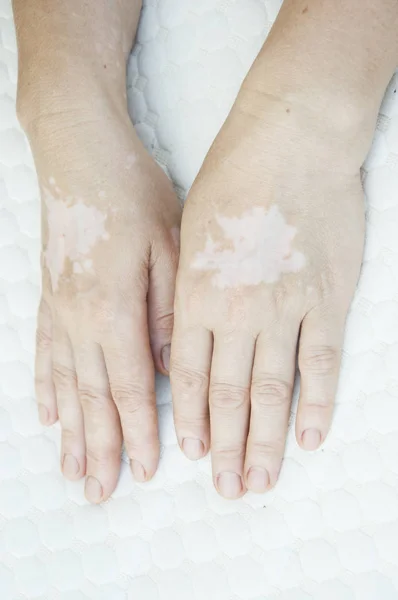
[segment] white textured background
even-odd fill
[[[15,116],[16,48],[10,0],[0,0],[0,600],[90,600],[398,600],[398,106],[397,77],[391,84],[379,118],[374,147],[363,172],[368,204],[368,236],[362,277],[349,320],[339,397],[332,433],[322,451],[309,455],[298,449],[291,434],[280,483],[274,491],[264,496],[247,495],[242,501],[230,503],[218,497],[212,487],[208,459],[194,465],[183,458],[174,439],[168,383],[159,379],[162,460],[158,475],[148,486],[133,485],[126,464],[114,498],[101,507],[90,507],[83,498],[83,482],[72,484],[62,479],[58,465],[58,428],[44,432],[37,420],[33,392],[33,365],[35,314],[39,293],[39,215],[38,192],[31,155]],[[225,115],[280,6],[280,0],[147,0],[136,47],[130,62],[129,93],[131,112],[142,139],[174,180],[183,199]]]

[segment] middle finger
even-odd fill
[[[76,369],[77,373],[79,398],[83,409],[87,459],[86,497],[90,502],[98,503],[108,498],[116,486],[120,468],[122,436],[119,416],[111,395],[108,378],[102,348],[96,342],[88,342],[80,346],[74,348]]]
[[[255,343],[254,337],[247,333],[237,331],[229,334],[214,333],[214,346],[211,369],[209,396],[211,427],[211,440],[213,471],[215,485],[221,495],[227,498],[233,499],[242,496],[246,491],[243,481],[243,471],[250,410],[250,385]]]

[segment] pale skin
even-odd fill
[[[156,471],[159,453],[155,399],[154,370],[168,374],[173,315],[174,286],[178,260],[181,207],[166,176],[149,156],[138,139],[127,113],[125,82],[126,61],[133,42],[141,6],[138,0],[82,2],[75,0],[65,3],[60,0],[25,0],[14,3],[20,54],[18,111],[33,150],[42,196],[43,224],[43,289],[38,321],[36,368],[36,386],[40,420],[49,426],[59,418],[62,430],[61,468],[66,477],[73,480],[86,476],[86,497],[96,503],[106,500],[115,488],[119,473],[122,436],[129,456],[133,476],[141,483],[150,479]]]
[[[285,0],[273,30],[244,82],[233,109],[215,141],[189,194],[181,228],[181,254],[177,280],[170,372],[178,440],[187,457],[196,461],[211,449],[214,483],[220,494],[233,500],[248,491],[265,492],[276,483],[283,459],[297,354],[302,381],[296,423],[296,439],[303,449],[315,451],[326,438],[332,418],[346,317],[360,272],[364,239],[364,204],[359,171],[369,149],[380,102],[398,59],[398,6],[395,0],[357,0],[330,2],[326,0]],[[179,205],[166,179],[142,148],[127,117],[123,67],[134,36],[140,7],[139,1],[69,1],[67,12],[61,0],[14,0],[20,52],[19,115],[31,141],[43,194],[50,188],[51,207],[62,201],[71,214],[90,214],[91,245],[75,249],[76,228],[56,234],[65,242],[52,244],[59,259],[47,262],[49,241],[56,217],[49,219],[48,203],[43,202],[43,296],[39,318],[36,378],[39,413],[45,425],[60,419],[63,434],[62,467],[67,478],[87,477],[86,496],[95,503],[106,499],[115,487],[119,469],[122,434],[136,479],[146,481],[156,470],[158,451],[153,375],[154,367],[167,374],[170,364],[162,359],[162,348],[169,348],[173,319],[174,282],[178,257]]]

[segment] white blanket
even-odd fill
[[[173,429],[169,385],[165,379],[159,379],[158,391],[162,448],[161,468],[153,481],[145,486],[133,484],[126,463],[115,496],[101,507],[89,506],[83,497],[83,482],[69,483],[61,477],[58,462],[59,428],[44,432],[36,416],[33,381],[35,315],[39,294],[39,195],[33,164],[27,143],[15,117],[16,49],[10,0],[0,0],[0,600],[90,600],[398,600],[398,103],[398,77],[393,80],[381,110],[374,146],[364,168],[364,183],[367,197],[368,231],[363,273],[348,322],[340,389],[332,432],[321,452],[301,452],[290,433],[281,478],[275,490],[264,496],[249,495],[237,502],[223,501],[212,488],[209,460],[189,463],[178,449]],[[128,81],[131,112],[142,140],[175,181],[180,197],[184,198],[212,141],[231,106],[241,82],[262,43],[281,4],[280,0],[147,0],[131,62]]]

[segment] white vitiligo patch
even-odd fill
[[[221,289],[233,288],[245,285],[257,285],[261,283],[275,283],[285,273],[297,272],[305,266],[305,258],[303,254],[293,249],[292,245],[297,229],[287,224],[278,207],[274,205],[267,211],[261,207],[256,207],[246,212],[239,218],[230,218],[218,216],[216,220],[224,234],[225,242],[215,242],[209,234],[204,251],[196,254],[192,267],[202,271],[215,271],[212,281],[215,286]]]
[[[44,254],[46,265],[50,273],[53,292],[58,289],[59,280],[63,273],[65,266],[65,262],[68,258],[72,263],[73,272],[78,275],[92,270],[92,260],[88,258],[88,254],[99,240],[108,240],[109,236],[105,229],[106,216],[94,206],[86,206],[81,199],[69,196],[62,199],[54,196],[53,191],[43,188],[43,197],[47,209],[48,229],[48,242]]]

